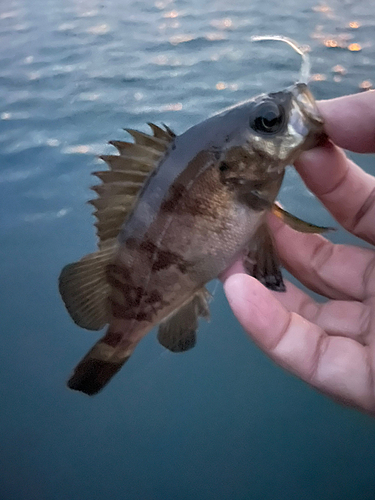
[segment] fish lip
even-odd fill
[[[324,120],[317,107],[316,102],[312,94],[305,83],[297,83],[289,89],[304,116],[313,124],[321,128],[324,124]]]
[[[305,151],[321,145],[325,143],[327,139],[327,135],[324,129],[324,120],[318,109],[316,102],[312,94],[305,83],[297,83],[289,89],[293,97],[293,100],[297,106],[298,111],[301,115],[302,120],[298,120],[301,130],[305,129],[307,132],[302,149]]]
[[[316,147],[324,146],[327,142],[328,138],[327,134],[322,130],[321,130],[310,131],[305,140],[302,150],[305,151],[312,149]]]

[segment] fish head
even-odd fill
[[[221,116],[228,119],[228,138],[224,152],[224,167],[221,179],[234,186],[238,186],[241,192],[255,191],[258,184],[266,192],[268,202],[272,202],[280,187],[286,166],[294,162],[302,151],[312,148],[320,143],[325,137],[323,120],[319,113],[314,98],[305,84],[298,83],[282,91],[260,95],[251,100],[232,108],[227,115]]]
[[[255,99],[249,114],[249,125],[246,148],[256,153],[267,160],[266,171],[270,173],[274,171],[279,172],[283,170],[287,164],[291,163],[304,150],[310,149],[319,143],[324,135],[323,120],[318,111],[314,98],[305,84],[298,83],[292,87],[282,91],[259,96]]]

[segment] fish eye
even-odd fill
[[[274,134],[278,132],[283,128],[284,124],[284,117],[285,115],[282,107],[276,104],[274,101],[269,100],[263,102],[257,106],[255,110],[253,115],[250,120],[250,124],[251,128],[257,132],[268,134]]]

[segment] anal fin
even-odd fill
[[[183,305],[179,309],[175,311],[160,324],[157,337],[160,344],[166,348],[173,352],[184,352],[194,347],[196,343],[196,333],[198,326],[199,317],[209,320],[209,311],[208,300],[210,296],[209,292],[203,287]]]
[[[281,271],[279,259],[274,244],[273,239],[268,227],[265,223],[258,230],[252,240],[250,248],[243,262],[245,269],[249,274],[257,279],[265,286],[271,290],[282,292],[286,290]]]

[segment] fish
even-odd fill
[[[172,352],[185,352],[196,345],[199,318],[209,319],[210,295],[206,288],[207,283],[216,278],[237,260],[242,258],[246,271],[272,290],[285,291],[280,264],[266,217],[270,211],[296,229],[307,232],[322,232],[328,229],[307,223],[292,215],[275,203],[287,165],[292,164],[302,152],[315,146],[325,139],[324,123],[306,83],[299,82],[281,91],[262,94],[225,110],[195,125],[180,135],[176,135],[168,126],[150,123],[151,134],[129,129],[133,142],[111,141],[119,154],[101,156],[110,169],[93,173],[102,181],[93,187],[98,196],[90,202],[95,209],[98,250],[64,267],[59,278],[59,292],[71,317],[81,328],[97,331],[107,326],[106,333],[79,362],[68,382],[68,387],[89,395],[97,394],[126,363],[143,337],[159,324],[157,336],[159,343]]]

